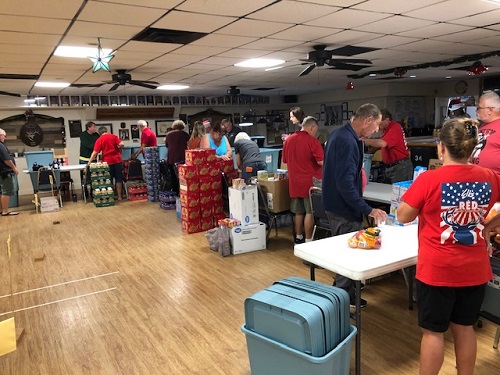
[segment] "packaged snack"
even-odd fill
[[[376,228],[372,227],[365,230],[361,230],[348,239],[348,244],[351,248],[372,249],[379,249],[381,246],[381,233],[380,229],[375,227]]]

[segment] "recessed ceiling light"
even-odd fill
[[[446,76],[445,79],[451,79],[453,77],[449,76]]]
[[[378,75],[374,73],[372,73],[368,75],[370,76],[368,77],[375,77]]]
[[[164,85],[157,87],[157,89],[162,90],[183,90],[189,88],[189,86],[187,85]]]
[[[256,59],[250,59],[233,65],[236,66],[240,67],[261,68],[265,68],[272,67],[283,64],[286,62],[284,60],[274,59],[254,58]]]
[[[67,87],[71,84],[70,83],[64,82],[36,82],[35,85],[37,87],[45,87],[58,88],[62,88]]]
[[[67,57],[80,58],[87,58],[90,56],[95,56],[97,53],[97,47],[85,47],[63,46],[59,46],[54,53],[55,56]],[[110,49],[102,49],[102,53],[106,55],[110,54],[113,51]]]
[[[411,75],[408,77],[412,78],[416,78],[416,75]]]

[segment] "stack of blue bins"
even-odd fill
[[[157,147],[144,147],[145,173],[145,179],[147,187],[148,201],[151,202],[159,202],[160,183],[159,152]]]
[[[247,345],[252,375],[272,374],[277,375],[349,375],[352,344],[357,332],[356,327],[350,325],[349,298],[348,293],[339,288],[296,277],[289,277],[276,282],[271,286],[254,294],[245,300],[245,324],[242,329],[246,336]]]

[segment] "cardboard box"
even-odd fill
[[[240,254],[249,252],[253,251],[262,250],[266,249],[266,227],[264,223],[259,222],[259,223],[250,225],[242,226],[235,227],[231,229],[230,236],[233,254]]]
[[[400,223],[397,219],[397,208],[402,199],[401,199],[404,194],[408,189],[413,181],[409,180],[410,181],[404,181],[392,184],[392,191],[390,211],[388,215],[387,224],[404,226],[405,225],[416,224],[418,221],[418,219],[406,224]]]
[[[430,159],[429,161],[428,170],[433,170],[442,167],[443,163],[441,160],[437,159]]]
[[[248,186],[243,190],[239,190],[231,188],[228,189],[229,195],[229,204],[230,218],[240,220],[243,225],[256,224],[259,222],[258,195],[257,186]]]
[[[290,209],[289,181],[288,179],[281,179],[283,180],[267,181],[258,181],[261,186],[264,196],[267,200],[268,207],[270,212],[277,213],[286,211]]]

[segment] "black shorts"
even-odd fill
[[[467,326],[475,324],[479,316],[479,312],[484,298],[486,284],[476,286],[464,287],[445,287],[428,285],[417,280],[418,316],[419,326],[425,329],[435,332],[447,332],[450,322],[461,325]]]

